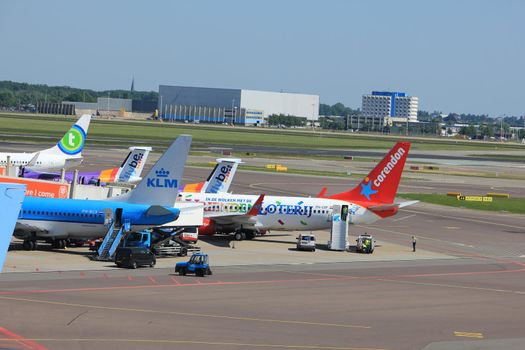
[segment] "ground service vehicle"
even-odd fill
[[[156,263],[156,258],[154,254],[147,248],[139,247],[127,247],[123,248],[119,247],[116,251],[115,258],[115,264],[119,267],[126,267],[135,269],[139,266],[148,265],[151,267],[154,267]]]
[[[360,235],[356,240],[357,244],[356,245],[356,250],[358,253],[362,253],[369,254],[373,253],[375,246],[375,239],[373,236],[366,234],[362,235]]]
[[[316,239],[314,235],[310,234],[300,234],[297,238],[297,244],[296,246],[297,250],[307,250],[315,252],[316,248]]]
[[[212,272],[209,266],[208,261],[208,255],[203,253],[194,253],[188,262],[180,262],[176,264],[175,268],[175,272],[182,276],[186,275],[188,273],[195,273],[195,275],[199,277],[203,277],[206,275],[212,275]]]

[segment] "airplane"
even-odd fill
[[[30,153],[10,152],[0,152],[0,166],[6,166],[8,158],[10,156],[10,165],[18,167],[22,167],[32,170],[55,170],[65,168],[69,168],[80,165],[82,158],[81,153],[85,142],[91,118],[91,115],[86,115],[81,116],[77,122],[67,131],[61,139],[54,147],[39,151]]]
[[[45,240],[52,243],[53,248],[65,248],[67,238],[84,239],[91,239],[104,237],[108,231],[108,218],[114,217],[115,226],[124,226],[134,231],[155,227],[174,221],[178,218],[181,210],[175,206],[178,190],[178,185],[182,178],[184,167],[189,151],[192,137],[188,135],[180,135],[167,149],[144,178],[138,184],[135,189],[119,197],[114,197],[104,200],[87,200],[26,197],[23,202],[13,236],[23,240],[23,248],[27,250],[36,250],[38,240]]]
[[[221,158],[216,160],[217,163],[212,171],[206,181],[197,183],[184,185],[179,188],[180,192],[190,192],[213,193],[224,193],[228,192],[234,176],[238,167],[242,162],[242,160],[237,158]]]
[[[2,271],[9,245],[11,241],[12,235],[23,200],[26,188],[26,186],[22,184],[16,184],[2,183],[0,186],[0,205],[2,209],[0,213],[0,273]]]
[[[119,167],[93,172],[79,172],[77,180],[78,184],[96,184],[113,183],[117,182],[122,183],[134,183],[139,181],[143,178],[140,177],[149,154],[152,149],[151,147],[129,147],[130,151],[125,159]],[[20,177],[27,178],[55,181],[57,182],[61,180],[61,173],[52,173],[33,171],[22,168]],[[74,172],[65,172],[65,180],[70,183],[74,180]]]
[[[348,205],[349,215],[347,222],[354,224],[370,224],[380,219],[395,215],[400,208],[416,203],[417,201],[398,203],[394,202],[397,190],[410,147],[410,142],[398,142],[375,168],[353,189],[329,196],[324,196],[325,190],[318,198],[304,197],[266,196],[258,215],[247,216],[242,214],[247,213],[258,199],[257,195],[249,195],[220,193],[216,194],[196,193],[179,193],[179,201],[204,203],[204,224],[199,229],[199,235],[213,235],[217,233],[234,233],[234,239],[241,240],[246,238],[251,239],[258,233],[270,230],[289,230],[310,231],[330,228],[331,224],[332,208],[335,204]]]

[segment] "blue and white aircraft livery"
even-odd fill
[[[104,200],[52,199],[48,198],[26,197],[21,209],[14,233],[16,237],[24,240],[24,248],[28,250],[35,249],[37,240],[60,241],[59,247],[63,246],[64,240],[68,238],[81,239],[91,239],[104,237],[109,228],[105,225],[108,213],[119,223],[128,223],[133,231],[156,227],[176,220],[180,213],[180,209],[174,207],[178,192],[178,184],[182,178],[184,167],[191,143],[191,135],[181,135],[173,142],[135,189],[125,195]]]
[[[330,228],[333,205],[347,205],[349,213],[348,222],[354,224],[370,224],[380,219],[395,215],[399,208],[416,203],[417,201],[394,203],[395,197],[410,146],[410,142],[398,142],[379,164],[368,175],[358,186],[348,191],[326,197],[311,198],[306,197],[266,196],[257,215],[241,215],[248,212],[259,196],[222,193],[213,194],[181,192],[179,201],[199,202],[204,204],[204,225],[198,229],[200,235],[212,235],[218,233],[229,233],[236,232],[235,239],[251,238],[258,232],[269,230],[317,230]]]
[[[8,155],[10,158],[10,165],[22,168],[23,167],[32,170],[59,170],[63,168],[69,168],[80,165],[82,158],[81,153],[83,149],[91,119],[91,115],[82,115],[79,119],[66,133],[62,138],[54,147],[36,152],[29,153],[9,152],[11,153],[0,152],[0,166],[7,166]]]

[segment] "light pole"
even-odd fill
[[[159,115],[159,119],[161,119],[162,111],[162,95],[160,95],[160,102]]]
[[[312,130],[314,130],[315,122],[315,103],[312,103],[312,121],[311,119],[312,126]]]
[[[234,107],[235,99],[232,99],[232,106],[230,116],[231,114],[231,124],[233,124],[234,117],[233,112],[234,114]]]

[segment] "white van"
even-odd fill
[[[300,234],[297,238],[297,244],[296,246],[297,250],[307,250],[315,252],[316,246],[316,239],[314,235],[310,234]]]

